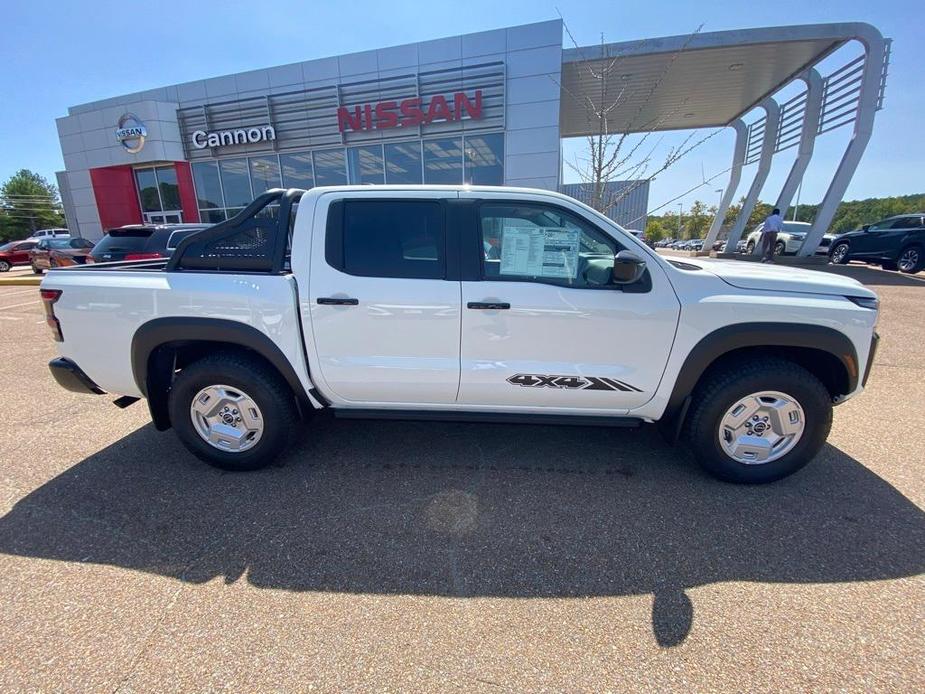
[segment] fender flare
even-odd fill
[[[244,347],[258,354],[269,362],[287,382],[300,401],[308,401],[306,390],[288,359],[270,337],[251,326],[238,321],[214,318],[184,317],[166,317],[151,320],[141,325],[134,334],[131,346],[131,365],[135,382],[141,392],[148,398],[147,382],[149,359],[157,348],[168,343],[199,342],[215,342]]]
[[[849,386],[847,393],[853,392],[858,385],[859,373],[857,352],[851,340],[844,334],[830,327],[811,324],[763,322],[755,322],[729,325],[709,333],[698,342],[689,353],[676,379],[665,413],[669,416],[674,416],[683,410],[685,401],[692,393],[704,372],[718,359],[729,352],[746,347],[796,347],[820,350],[834,355],[845,369]]]

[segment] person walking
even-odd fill
[[[779,208],[774,208],[772,213],[766,218],[763,224],[762,231],[763,254],[762,263],[769,263],[773,262],[774,255],[778,234],[782,229],[783,222]]]

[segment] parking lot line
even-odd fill
[[[15,308],[25,306],[33,305],[37,305],[40,303],[38,298],[34,299],[34,300],[17,304],[10,305],[6,306],[0,306],[0,310]]]
[[[37,290],[34,288],[27,289],[21,290],[16,291],[0,293],[0,297],[6,298],[7,297],[18,296],[30,294],[35,294]]]

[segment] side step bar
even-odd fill
[[[642,424],[643,420],[637,417],[619,416],[539,414],[496,412],[400,410],[385,409],[331,408],[334,416],[341,419],[370,419],[478,423],[595,426],[634,428]]]

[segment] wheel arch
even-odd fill
[[[272,339],[252,326],[237,321],[213,318],[183,317],[156,318],[140,326],[133,337],[131,348],[131,363],[134,380],[139,390],[147,399],[152,418],[157,429],[164,430],[171,426],[167,405],[167,396],[175,369],[215,351],[229,348],[255,355],[275,370],[288,384],[300,407],[312,407],[310,398],[290,361]]]
[[[819,378],[835,400],[854,391],[859,383],[859,367],[857,353],[853,343],[846,335],[830,327],[808,324],[774,323],[759,323],[755,322],[726,326],[708,334],[699,341],[690,352],[677,377],[663,418],[670,421],[683,417],[686,406],[701,380],[710,370],[740,359],[760,358],[765,354],[789,359],[802,366]]]

